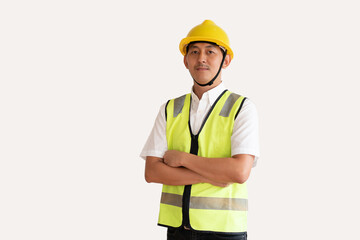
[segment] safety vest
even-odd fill
[[[246,183],[242,184],[234,183],[226,187],[218,187],[205,182],[191,185],[179,186],[163,185],[160,207],[159,219],[158,224],[162,226],[181,227],[187,227],[197,231],[214,232],[243,232],[247,231],[247,201],[248,196],[247,192]],[[220,158],[231,157],[231,137],[233,129],[234,121],[241,108],[245,98],[239,95],[225,90],[218,98],[213,105],[205,119],[197,135],[192,134],[189,122],[190,116],[190,112],[191,94],[184,95],[178,98],[170,100],[166,107],[166,133],[168,149],[186,152],[209,158]]]

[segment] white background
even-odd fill
[[[144,182],[144,162],[139,155],[153,124],[160,105],[169,99],[190,91],[192,81],[182,62],[178,44],[191,28],[206,19],[211,19],[228,33],[236,57],[222,76],[228,89],[249,97],[256,105],[260,116],[261,157],[248,182],[250,198],[248,238],[253,240],[276,239],[359,239],[359,155],[358,151],[360,131],[359,96],[360,65],[359,2],[354,0],[330,1],[320,0],[284,1],[164,1],[157,0],[147,1],[13,1],[0,2],[0,240],[23,239],[165,239],[165,228],[156,227],[161,186]]]

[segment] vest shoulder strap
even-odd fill
[[[175,99],[174,100],[174,109],[173,116],[174,118],[177,117],[178,114],[181,113],[183,108],[186,96],[187,95],[184,95],[179,97]]]
[[[224,105],[223,106],[219,115],[225,117],[229,117],[229,115],[235,103],[240,97],[241,96],[235,93],[231,93],[226,100]]]
[[[173,117],[174,118],[178,116],[182,111],[185,102],[186,96],[189,94],[185,94],[179,97],[174,99],[168,100],[165,106],[165,119],[167,122],[168,106],[171,101],[173,101],[174,102]]]
[[[236,112],[235,116],[235,120],[240,111],[246,98],[247,97],[242,97],[241,95],[234,93],[230,93],[230,94],[226,100],[219,114],[221,116],[225,117],[229,117],[230,114],[235,104],[238,100],[239,98],[243,98],[240,100],[241,102]]]
[[[219,115],[225,117],[229,117],[231,111],[233,107],[236,102],[241,96],[241,95],[235,93],[231,93],[223,106]],[[185,99],[187,94],[185,94],[177,98],[173,99],[174,103],[174,108],[173,115],[174,119],[177,115],[181,113],[184,105]],[[237,112],[235,116],[235,120],[239,113],[246,99],[246,97],[244,97]],[[165,106],[165,121],[167,118],[167,107],[170,101],[169,99]]]

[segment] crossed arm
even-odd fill
[[[244,183],[248,178],[250,174],[254,159],[254,156],[246,154],[239,154],[229,158],[207,158],[187,153],[174,150],[170,150],[165,153],[163,158],[149,156],[146,158],[145,175],[146,182],[152,182],[170,185],[186,185],[200,183],[209,183],[217,186],[224,187],[231,183]]]

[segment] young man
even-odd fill
[[[159,225],[168,227],[167,239],[247,239],[247,193],[246,182],[259,156],[258,119],[255,106],[249,99],[226,90],[221,78],[221,70],[227,68],[234,56],[226,33],[212,21],[206,19],[202,24],[195,26],[180,43],[180,50],[184,57],[184,64],[189,71],[194,81],[192,92],[169,101],[161,107],[152,131],[140,156],[146,159],[145,174],[146,181],[163,184],[159,218]]]

